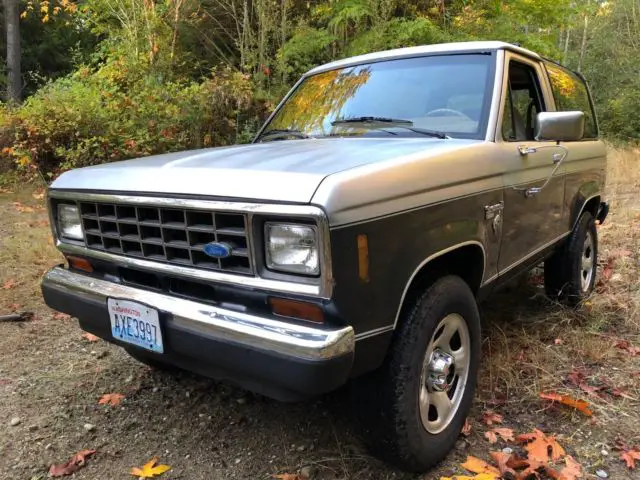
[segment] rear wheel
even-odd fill
[[[585,299],[593,292],[596,277],[598,245],[597,232],[594,218],[590,212],[584,212],[579,219],[575,227],[564,246],[545,262],[544,270],[545,284],[546,291],[549,296],[562,299],[573,305],[577,304]]]
[[[445,457],[453,446],[462,428],[473,399],[480,356],[480,319],[474,296],[465,282],[458,277],[448,276],[437,281],[416,299],[398,328],[386,362],[369,380],[369,391],[365,405],[366,438],[374,453],[406,470],[424,471],[432,467]]]

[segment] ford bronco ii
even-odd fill
[[[575,304],[591,294],[595,280],[598,242],[595,224],[608,214],[603,197],[606,157],[589,91],[582,76],[521,47],[499,42],[472,42],[404,48],[349,58],[314,68],[301,78],[262,127],[251,144],[173,153],[67,171],[53,182],[48,193],[54,238],[69,265],[54,268],[45,275],[41,288],[48,306],[78,318],[81,328],[125,348],[136,359],[151,364],[169,364],[228,381],[283,401],[296,400],[337,389],[350,378],[365,374],[360,410],[370,418],[368,440],[375,453],[407,470],[424,471],[444,457],[456,440],[472,402],[480,358],[480,320],[476,302],[510,279],[543,262],[546,292]]]

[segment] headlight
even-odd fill
[[[70,239],[79,240],[83,240],[83,235],[80,216],[77,206],[68,204],[58,204],[58,226],[61,237]]]
[[[319,275],[319,265],[318,244],[316,228],[311,226],[287,224],[267,223],[265,227],[266,255],[266,264],[268,269],[310,275]]]

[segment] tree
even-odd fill
[[[5,24],[7,54],[6,61],[8,74],[7,93],[7,101],[14,103],[20,103],[22,96],[21,57],[19,15],[18,0],[3,0]]]

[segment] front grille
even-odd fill
[[[245,274],[253,274],[253,268],[249,253],[247,219],[245,214],[204,210],[164,208],[105,203],[79,202],[85,237],[86,246],[91,249],[100,250],[132,257],[142,258],[165,263]],[[204,246],[211,242],[223,242],[232,246],[232,253],[230,257],[219,259],[210,257],[204,253]]]

